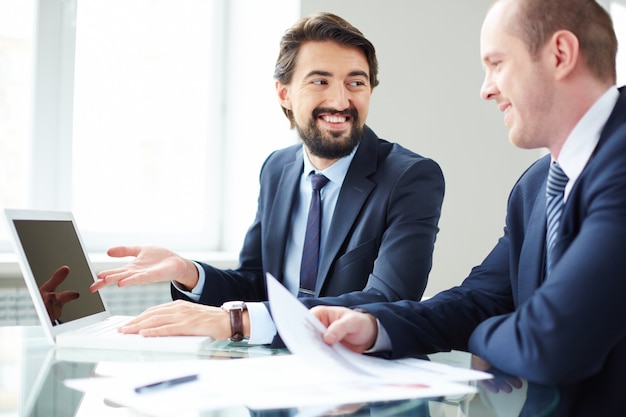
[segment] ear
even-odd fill
[[[289,98],[289,91],[288,87],[280,82],[281,81],[276,81],[275,84],[276,89],[279,101],[282,107],[289,110],[293,110],[292,107],[291,102]]]
[[[553,35],[550,42],[550,51],[554,59],[554,63],[555,77],[560,80],[569,76],[579,63],[580,49],[578,38],[571,32],[566,30],[560,30]]]

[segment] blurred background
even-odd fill
[[[320,10],[337,13],[359,28],[377,47],[381,82],[374,94],[367,123],[378,135],[437,161],[445,172],[446,193],[427,296],[461,282],[472,266],[480,263],[502,233],[508,192],[526,167],[544,152],[517,149],[508,142],[506,128],[494,103],[483,102],[478,95],[483,75],[479,53],[479,27],[492,0],[450,0],[445,2],[393,0],[182,0],[0,0],[0,207],[72,210],[97,271],[118,264],[104,255],[107,247],[119,244],[160,244],[193,258],[224,267],[235,266],[242,239],[255,214],[259,168],[270,151],[298,142],[277,102],[272,75],[281,35],[301,16]],[[3,222],[0,227],[0,324],[25,323],[35,319]],[[153,304],[170,300],[167,284],[148,287],[104,290],[115,313],[134,314]],[[626,44],[626,0],[603,0],[601,4],[612,13],[621,44]],[[626,83],[626,52],[618,56],[619,84]]]

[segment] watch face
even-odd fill
[[[238,309],[241,310],[245,310],[245,302],[241,301],[230,301],[223,304],[222,307],[225,310],[234,310]]]

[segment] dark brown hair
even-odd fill
[[[355,47],[363,51],[369,65],[369,79],[372,89],[379,84],[378,75],[378,62],[373,44],[365,38],[361,31],[342,18],[331,13],[321,12],[303,18],[286,31],[281,40],[279,53],[274,70],[274,79],[286,85],[291,82],[295,66],[296,59],[301,45],[308,41],[330,41],[344,46]],[[290,121],[292,129],[295,126],[293,116],[289,110],[283,107],[283,111]]]

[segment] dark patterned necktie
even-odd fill
[[[546,244],[546,276],[549,275],[552,264],[552,252],[557,236],[560,219],[564,204],[564,192],[568,179],[558,163],[554,162],[550,167],[546,188],[546,219],[547,223]]]
[[[310,178],[312,189],[312,194],[307,223],[304,243],[300,277],[300,288],[298,294],[299,297],[310,297],[314,295],[318,271],[322,208],[321,204],[320,191],[330,180],[323,175],[311,173]]]

